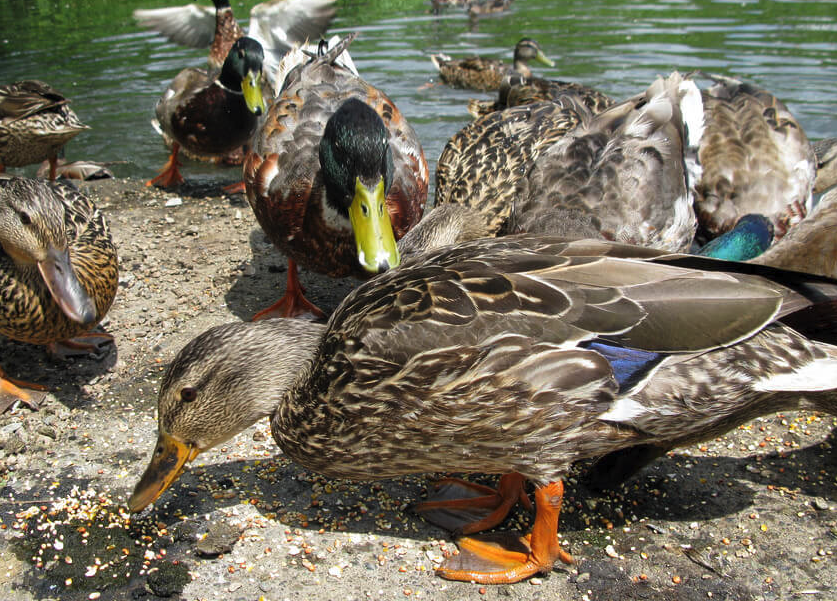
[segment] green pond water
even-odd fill
[[[350,51],[363,77],[392,97],[417,130],[432,168],[449,137],[470,120],[465,107],[469,97],[489,97],[478,93],[425,84],[436,79],[429,55],[441,51],[457,57],[477,53],[510,59],[514,44],[524,35],[536,38],[556,67],[537,71],[545,76],[583,82],[620,99],[641,90],[658,74],[699,68],[736,76],[772,91],[789,106],[812,140],[837,135],[837,1],[673,0],[659,2],[600,0],[515,0],[508,12],[471,21],[460,8],[432,14],[430,0],[338,0],[333,33],[361,32]],[[72,99],[74,111],[93,129],[78,136],[66,147],[67,160],[125,161],[112,167],[117,176],[152,177],[165,161],[166,151],[150,124],[156,100],[181,68],[205,65],[206,51],[182,48],[137,27],[130,16],[134,8],[172,5],[174,0],[77,0],[3,0],[0,4],[0,83],[27,78],[41,78]],[[183,173],[188,179],[228,181],[236,177],[237,169],[187,163]],[[244,21],[253,2],[231,2],[238,17]],[[35,166],[13,171],[34,174]]]

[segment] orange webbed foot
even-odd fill
[[[315,320],[325,320],[325,313],[304,297],[304,289],[298,279],[296,262],[289,258],[288,265],[288,275],[285,295],[278,301],[269,307],[255,314],[251,321],[275,318],[285,318],[294,317],[309,318]]]
[[[162,187],[166,188],[181,184],[185,181],[179,171],[179,167],[183,165],[177,159],[179,148],[179,144],[175,142],[172,146],[172,152],[167,162],[157,176],[146,182],[146,186],[158,185]]]
[[[460,552],[446,560],[436,572],[441,577],[452,580],[471,581],[483,584],[493,584],[514,583],[534,575],[551,571],[556,560],[569,564],[574,562],[573,557],[561,548],[557,535],[557,529],[563,494],[563,485],[559,480],[536,490],[536,516],[532,532],[524,537],[506,533],[494,533],[462,538],[456,541]]]
[[[223,191],[228,194],[244,194],[246,191],[246,187],[244,181],[239,181],[239,182],[222,187]]]
[[[44,392],[48,389],[44,386],[12,378],[6,375],[4,371],[0,368],[0,413],[7,411],[14,403],[20,401],[36,412],[39,408],[38,402],[35,397],[40,395],[34,394],[30,391]]]
[[[434,491],[427,501],[417,504],[413,509],[429,521],[456,534],[468,534],[492,528],[501,523],[515,504],[519,501],[528,511],[533,508],[524,488],[525,479],[522,475],[514,473],[501,476],[497,489],[455,478],[444,478],[434,483]]]

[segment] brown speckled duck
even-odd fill
[[[705,128],[699,151],[699,158],[703,173],[696,187],[695,207],[699,222],[699,237],[701,241],[711,239],[732,228],[741,216],[748,214],[762,214],[773,222],[775,239],[780,239],[791,226],[803,219],[811,207],[816,168],[816,159],[810,142],[799,124],[783,103],[770,93],[755,86],[732,78],[719,75],[698,73],[699,77],[709,78],[714,84],[703,92]]]
[[[428,170],[424,154],[414,130],[390,98],[338,61],[354,36],[349,36],[333,47],[310,59],[297,50],[289,54],[283,63],[288,70],[283,89],[274,102],[243,166],[248,200],[266,236],[289,258],[287,292],[277,303],[257,314],[256,318],[310,314],[322,316],[322,312],[303,296],[297,273],[297,264],[334,277],[367,277],[399,264],[396,242],[422,217],[427,194]]]
[[[49,160],[50,166],[49,176],[53,181],[56,176],[56,164],[58,153],[68,141],[89,127],[82,123],[68,105],[69,101],[62,95],[46,83],[35,80],[27,80],[0,86],[0,172],[7,166],[18,167]]]
[[[92,202],[69,184],[59,183],[51,184],[28,178],[0,178],[0,307],[0,335],[27,343],[48,345],[65,342],[70,346],[92,351],[90,344],[73,342],[73,338],[86,334],[102,320],[110,307],[118,286],[117,255],[104,217]],[[7,378],[0,369],[0,385],[3,391],[36,407],[20,387],[41,387]],[[98,335],[101,340],[113,341],[108,335]]]
[[[495,59],[479,56],[473,56],[461,59],[454,59],[443,53],[431,55],[431,60],[438,70],[440,78],[444,83],[454,87],[485,91],[499,90],[504,77],[508,74],[510,68],[521,76],[525,77],[532,76],[528,65],[529,61],[537,61],[548,66],[554,66],[553,61],[546,57],[537,42],[529,38],[523,38],[515,45],[513,57],[513,65],[509,67],[500,59]]]
[[[504,474],[497,490],[446,478],[437,495],[415,508],[429,519],[462,533],[459,555],[451,556],[437,571],[444,578],[485,583],[514,582],[552,569],[554,561],[572,562],[557,536],[564,477],[573,462],[646,443],[679,446],[716,436],[758,415],[801,407],[836,413],[837,407],[837,348],[803,336],[778,321],[821,300],[837,297],[837,283],[821,278],[595,240],[568,243],[556,238],[524,235],[480,240],[419,255],[360,285],[345,298],[327,324],[285,318],[223,325],[201,334],[180,351],[162,379],[158,401],[158,440],[147,468],[127,504],[137,512],[159,497],[194,457],[270,415],[273,436],[284,453],[305,468],[335,478],[378,479],[435,471]],[[498,525],[517,501],[529,502],[523,487],[525,478],[535,483],[535,515],[531,533],[524,537],[496,534],[487,539],[473,533]]]

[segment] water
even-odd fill
[[[550,69],[536,68],[541,75],[590,84],[619,99],[645,88],[657,74],[700,68],[739,77],[772,91],[788,105],[812,140],[837,134],[837,0],[740,1],[714,0],[623,1],[593,0],[515,0],[509,12],[471,22],[461,9],[449,9],[438,15],[431,14],[429,0],[340,0],[332,32],[360,31],[350,50],[363,77],[392,97],[417,130],[432,170],[447,139],[471,119],[465,110],[468,98],[487,95],[440,86],[423,87],[436,76],[428,55],[441,50],[456,57],[477,53],[510,59],[513,46],[524,35],[535,38],[557,65]],[[166,151],[150,124],[156,100],[180,68],[205,65],[206,51],[181,48],[138,28],[130,18],[133,8],[172,5],[175,0],[81,0],[67,3],[50,0],[4,0],[0,18],[0,83],[27,78],[41,78],[72,99],[74,111],[93,129],[78,136],[66,147],[67,160],[125,161],[112,167],[117,176],[152,177],[165,161]],[[187,179],[230,182],[240,170],[187,162],[183,172]],[[254,1],[232,3],[238,18],[245,18]],[[34,165],[14,172],[34,173]]]

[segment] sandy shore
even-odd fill
[[[551,575],[508,586],[483,587],[440,580],[432,572],[443,555],[455,548],[449,535],[408,511],[409,503],[420,498],[430,475],[376,483],[332,481],[294,466],[275,448],[265,421],[202,457],[152,509],[132,518],[123,504],[145,466],[156,437],[156,391],[164,367],[185,342],[212,325],[244,319],[276,300],[284,287],[286,260],[266,242],[243,198],[222,196],[219,186],[186,186],[174,192],[154,191],[133,180],[110,180],[81,185],[106,212],[120,256],[120,289],[103,327],[115,337],[116,345],[102,360],[82,358],[59,364],[44,349],[0,339],[0,361],[8,374],[50,386],[39,413],[20,406],[0,417],[0,587],[4,599],[294,599],[837,599],[837,571],[832,554],[837,546],[837,456],[834,449],[834,418],[801,413],[765,417],[698,447],[682,449],[651,466],[619,491],[602,495],[583,486],[584,465],[569,479],[560,533],[578,565],[556,568]],[[330,311],[355,283],[301,274],[311,300]],[[504,526],[526,530],[530,517],[521,510]]]

